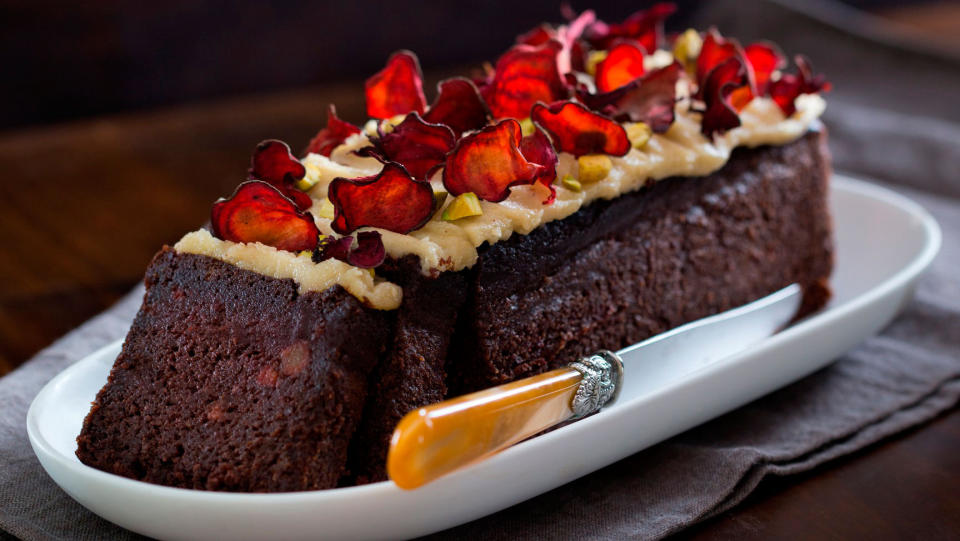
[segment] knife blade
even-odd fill
[[[427,406],[409,413],[399,422],[392,436],[387,462],[387,474],[400,488],[413,489],[455,470],[486,458],[518,442],[563,422],[588,415],[615,401],[624,386],[625,372],[631,374],[630,390],[631,396],[641,396],[748,348],[786,326],[800,309],[803,289],[796,283],[758,300],[728,311],[683,325],[613,353],[601,350],[563,368]]]

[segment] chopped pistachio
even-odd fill
[[[407,115],[403,114],[399,114],[387,119],[382,120],[380,124],[380,128],[384,134],[392,132],[395,126],[399,124],[404,121]]]
[[[316,182],[307,177],[305,177],[295,182],[295,187],[302,191],[307,191],[311,189],[316,183]]]
[[[561,179],[561,184],[568,189],[575,192],[579,192],[582,190],[582,186],[580,182],[571,175],[567,174]]]
[[[446,221],[452,221],[471,216],[481,215],[482,211],[479,200],[475,193],[471,192],[466,192],[455,197],[443,212],[442,219]]]
[[[531,118],[528,117],[521,120],[520,119],[520,123],[522,131],[522,135],[525,137],[533,134],[537,130]]]
[[[585,67],[587,73],[592,76],[596,76],[596,68],[599,63],[606,59],[609,51],[601,51],[596,50],[589,52]]]
[[[696,71],[696,62],[702,46],[702,39],[700,35],[696,30],[691,28],[687,30],[676,39],[673,51],[674,56],[684,67],[688,74],[695,75]]]
[[[335,211],[333,206],[329,199],[324,198],[321,203],[320,208],[317,213],[319,217],[320,217],[332,220],[335,216]]]
[[[439,209],[442,208],[443,204],[446,200],[448,195],[448,192],[442,190],[438,190],[433,193],[435,204],[435,209]]]
[[[579,174],[579,179],[581,183],[591,183],[599,181],[607,177],[612,168],[612,161],[607,155],[599,154],[583,155],[578,158]]]
[[[637,149],[642,149],[649,140],[652,134],[651,128],[645,123],[640,122],[626,125],[626,133],[633,147]]]

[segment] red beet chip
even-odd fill
[[[456,77],[442,81],[438,85],[438,96],[424,116],[424,120],[431,123],[448,125],[458,137],[464,132],[479,129],[486,125],[490,116],[489,109],[481,97],[479,91],[474,83],[468,79],[460,77]]]
[[[823,74],[814,75],[810,61],[805,56],[797,55],[794,60],[798,69],[798,74],[783,74],[779,80],[771,82],[769,86],[770,95],[787,117],[791,116],[796,111],[795,100],[799,95],[829,91],[832,85],[828,82]]]
[[[533,134],[523,137],[519,147],[524,158],[528,161],[542,166],[541,170],[534,181],[542,184],[550,190],[550,194],[543,204],[552,204],[556,197],[556,190],[553,183],[556,178],[556,166],[558,162],[558,156],[550,140],[542,130],[536,128]]]
[[[501,56],[497,62],[493,77],[490,83],[482,87],[481,92],[495,118],[526,118],[533,104],[539,101],[550,102],[565,98],[568,93],[567,86],[561,77],[557,62],[557,56],[563,47],[559,41],[551,40],[539,46],[516,45]]]
[[[619,121],[643,122],[649,125],[654,132],[661,133],[666,132],[674,120],[674,106],[676,102],[676,84],[683,70],[682,66],[676,60],[673,64],[651,71],[640,78],[620,88],[607,93],[591,94],[582,85],[577,88],[577,97],[585,104],[592,109],[607,115]]]
[[[560,27],[557,31],[557,40],[563,45],[557,56],[557,63],[560,73],[564,75],[574,70],[583,71],[586,55],[581,38],[586,30],[597,21],[595,14],[592,10],[587,10],[571,19],[569,23]]]
[[[655,4],[646,10],[635,12],[621,23],[608,24],[599,22],[591,26],[586,35],[589,42],[597,49],[608,49],[618,39],[627,38],[637,41],[644,49],[651,52],[656,50],[663,41],[664,33],[664,20],[678,10],[676,4],[668,2]]]
[[[739,43],[735,40],[729,40],[723,37],[715,28],[711,28],[706,34],[703,40],[700,53],[697,59],[696,72],[697,81],[701,88],[699,93],[702,97],[702,88],[708,76],[713,69],[730,58],[735,57],[744,58],[743,51]]]
[[[229,198],[219,200],[212,206],[211,221],[214,236],[223,240],[238,242],[258,242],[283,250],[294,252],[314,249],[318,242],[319,232],[311,214],[300,210],[295,203],[270,184],[260,181],[248,181],[241,184]]]
[[[324,236],[319,242],[314,251],[313,257],[313,261],[318,263],[332,258],[346,262],[355,239],[348,235],[337,238],[333,236]]]
[[[380,233],[376,231],[366,231],[357,233],[357,244],[355,248],[351,250],[346,261],[354,266],[362,268],[373,268],[378,266],[384,261],[386,254]]]
[[[638,46],[628,41],[624,41],[617,44],[610,50],[606,58],[597,65],[596,72],[596,84],[598,92],[608,92],[621,87],[633,81],[644,74],[644,50]]]
[[[548,24],[542,24],[518,36],[516,40],[516,44],[521,44],[533,46],[539,46],[557,37],[556,30]]]
[[[289,146],[284,142],[277,140],[266,140],[257,145],[251,160],[251,166],[248,172],[248,179],[264,181],[274,186],[286,196],[294,201],[300,209],[307,210],[313,205],[310,197],[295,188],[293,184],[304,177],[306,172],[301,162],[293,156]]]
[[[290,147],[285,143],[278,140],[266,140],[257,145],[251,160],[251,166],[249,172],[250,179],[262,180],[276,186],[286,183],[292,183],[303,178],[306,172],[304,167],[300,161],[291,154]]]
[[[783,68],[786,62],[783,55],[776,46],[770,43],[762,42],[758,42],[747,46],[744,50],[744,55],[752,72],[756,95],[763,96],[767,94],[770,81],[772,75],[775,70]]]
[[[481,199],[494,202],[501,201],[507,197],[511,186],[532,183],[539,177],[542,167],[527,160],[519,148],[522,132],[519,122],[513,119],[504,119],[497,123],[462,138],[447,157],[443,173],[443,183],[449,193],[455,196],[472,191]]]
[[[375,157],[384,163],[393,162],[401,164],[414,179],[425,180],[433,169],[444,161],[447,154],[453,147],[457,138],[447,125],[426,123],[417,113],[411,113],[402,122],[394,127],[392,131],[372,140],[374,146],[362,149],[357,154]]]
[[[739,56],[733,56],[711,70],[702,89],[703,98],[706,107],[701,124],[702,133],[709,138],[715,133],[722,133],[741,124],[738,113],[740,103],[735,103],[736,92],[749,89],[747,72],[743,62]]]
[[[321,130],[312,138],[304,152],[304,155],[314,153],[329,157],[334,149],[345,141],[350,136],[360,132],[359,128],[337,117],[335,106],[331,103],[328,108],[327,123],[325,128]]]
[[[616,156],[623,156],[629,152],[631,145],[624,128],[614,120],[590,110],[584,105],[571,101],[553,103],[549,106],[539,103],[534,106],[531,112],[531,118],[537,125],[548,133],[559,151],[570,153],[577,157],[588,154],[606,154]]]
[[[375,268],[383,262],[386,255],[380,232],[375,231],[358,232],[356,239],[356,244],[354,248],[354,237],[349,235],[337,238],[330,236],[324,237],[314,251],[313,261],[318,263],[331,258],[340,260],[361,268]]]
[[[387,163],[378,175],[353,179],[335,178],[328,187],[328,197],[334,207],[335,216],[330,226],[340,234],[348,234],[360,227],[371,226],[405,234],[422,226],[432,215],[434,204],[433,191],[429,183],[413,179],[401,165],[394,163]]]
[[[371,118],[386,119],[394,116],[411,112],[423,113],[426,107],[426,100],[422,85],[422,74],[417,57],[412,52],[403,50],[395,53],[389,58],[385,68],[367,80],[365,86],[367,113]]]

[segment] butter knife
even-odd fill
[[[455,470],[488,457],[514,444],[560,423],[592,414],[615,401],[623,388],[625,367],[638,381],[631,381],[630,397],[639,397],[687,376],[709,365],[749,348],[787,325],[797,313],[802,299],[802,288],[795,283],[766,297],[734,309],[686,324],[618,351],[600,351],[558,369],[421,408],[405,415],[393,433],[387,463],[388,476],[401,488],[414,489]]]

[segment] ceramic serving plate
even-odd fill
[[[690,373],[666,377],[658,386],[645,385],[643,372],[627,368],[627,377],[619,400],[599,414],[515,446],[489,460],[467,468],[414,491],[402,491],[390,482],[324,491],[271,494],[234,494],[170,488],[126,479],[83,466],[74,455],[82,421],[121,347],[117,341],[71,366],[47,384],[33,401],[27,417],[29,439],[44,469],[68,494],[92,511],[130,530],[161,539],[227,538],[232,539],[399,538],[427,534],[481,517],[562,485],[757,398],[821,368],[888,323],[912,296],[917,278],[934,257],[940,245],[940,229],[926,211],[908,199],[874,185],[836,175],[831,195],[837,238],[837,263],[833,281],[836,296],[824,310],[742,352]]]

